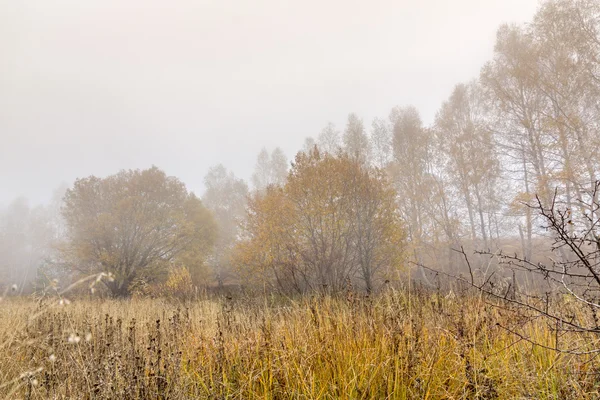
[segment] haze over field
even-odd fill
[[[250,399],[600,399],[600,0],[321,1],[85,0],[0,0],[0,398],[148,400],[206,398]]]
[[[147,168],[154,164],[185,182],[190,189],[202,194],[204,176],[211,165],[221,163],[248,182],[260,148],[281,146],[289,160],[301,148],[305,136],[316,137],[329,120],[343,129],[349,112],[355,112],[369,125],[374,116],[386,116],[393,106],[414,105],[429,124],[443,100],[447,99],[455,84],[477,76],[482,65],[492,57],[497,26],[506,22],[521,23],[530,20],[538,4],[537,0],[383,1],[312,1],[284,2],[272,0],[230,2],[210,1],[158,1],[76,0],[0,1],[0,205],[5,205],[21,194],[34,203],[50,201],[54,187],[91,174],[103,176],[128,168]]]

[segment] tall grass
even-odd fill
[[[315,296],[294,300],[270,297],[208,299],[179,304],[163,300],[80,300],[66,304],[50,299],[43,303],[15,298],[0,302],[0,397],[35,399],[192,399],[196,398],[217,399],[506,399],[596,399],[600,397],[600,365],[594,354],[575,356],[536,346],[508,332],[504,327],[518,327],[527,338],[553,348],[558,338],[565,347],[575,343],[593,348],[598,343],[582,334],[557,335],[552,326],[539,319],[524,319],[512,310],[475,295],[450,296],[422,291],[392,290],[374,297],[351,294],[339,297]]]

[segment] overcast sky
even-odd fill
[[[484,62],[491,58],[497,26],[505,22],[529,22],[537,7],[537,0],[297,0],[208,1],[199,0],[0,0],[0,206],[23,194],[34,203],[47,201],[60,182],[71,183],[75,178],[91,175],[105,176],[124,168],[147,168],[153,164],[182,179],[194,191],[202,193],[204,175],[211,165],[222,163],[244,179],[250,178],[259,149],[280,146],[290,159],[308,136],[316,136],[329,120],[342,129],[349,111],[358,113],[369,127],[373,116],[387,117],[392,106],[414,104],[428,123],[456,83],[475,78]]]

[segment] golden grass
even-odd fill
[[[98,301],[74,301],[67,305],[50,300],[41,305],[31,300],[5,299],[0,305],[0,397],[38,399],[80,398],[85,399],[225,399],[530,399],[596,399],[600,397],[599,364],[593,355],[573,356],[534,346],[516,337],[497,325],[520,327],[522,333],[544,345],[555,346],[556,335],[545,321],[538,319],[528,322],[478,296],[449,297],[434,293],[392,291],[372,298],[354,296],[339,298],[317,296],[293,301],[271,297],[202,300],[179,305],[162,300]],[[561,347],[586,341],[591,349],[595,340],[578,335],[562,335]]]

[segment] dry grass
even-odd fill
[[[0,397],[35,399],[183,399],[187,398],[292,399],[506,399],[532,398],[551,399],[595,399],[599,397],[599,363],[592,355],[576,357],[533,346],[496,325],[518,326],[532,339],[553,347],[558,337],[542,319],[526,322],[510,311],[492,304],[477,296],[444,296],[438,293],[391,291],[373,299],[352,295],[343,298],[317,297],[289,300],[270,297],[203,300],[179,305],[160,300],[102,301],[76,301],[61,305],[54,299],[40,305],[32,300],[6,299],[0,303]],[[561,336],[561,347],[584,338],[591,347],[594,340],[577,336]]]

